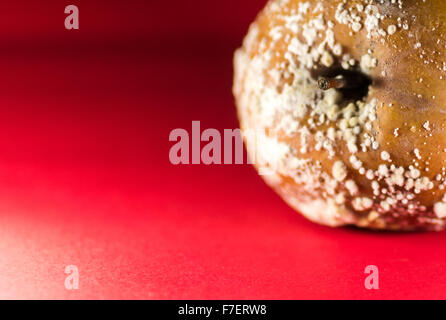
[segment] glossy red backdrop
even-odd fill
[[[169,132],[175,128],[190,128],[192,120],[200,120],[202,128],[237,128],[237,123],[231,90],[233,50],[240,44],[249,23],[264,4],[264,0],[128,1],[31,1],[18,0],[0,2],[0,298],[225,299],[331,299],[446,298],[445,233],[403,234],[381,234],[350,229],[331,229],[310,223],[288,208],[261,180],[250,166],[173,166],[169,161]],[[64,6],[75,3],[80,9],[80,31],[64,30]],[[364,267],[377,264],[380,272],[380,290],[369,291],[364,288]],[[66,265],[77,265],[80,275],[80,290],[68,291],[64,286]]]

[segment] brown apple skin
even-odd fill
[[[247,147],[253,158],[257,150],[270,155],[278,150],[280,165],[273,168],[274,176],[265,176],[265,180],[293,207],[315,222],[332,226],[351,225],[374,229],[401,230],[440,230],[445,228],[446,144],[446,2],[439,0],[404,0],[394,4],[376,1],[350,0],[340,9],[341,0],[274,0],[269,2],[252,25],[243,46],[235,54],[234,92],[242,131],[254,130],[264,132],[266,141],[277,143],[277,148],[256,144],[256,151],[246,139]],[[344,97],[336,103],[340,115],[329,121],[320,121],[323,111],[319,111],[325,93],[316,86],[317,76],[346,69],[365,75],[371,81],[367,93],[356,102]],[[359,117],[360,111],[350,118],[341,114],[349,102],[376,105],[370,121],[345,129],[340,129],[340,121],[356,123],[351,118]],[[313,55],[313,62],[303,65],[312,56],[308,52],[319,47],[332,30],[334,42]],[[328,141],[329,149],[317,147],[317,143],[329,136],[335,130],[337,138]],[[352,135],[347,130],[360,131],[354,137],[357,150],[342,135]],[[296,101],[291,103],[268,102],[271,96],[278,101]],[[257,168],[268,166],[269,161],[254,164]],[[350,67],[345,68],[346,61],[351,61]],[[371,142],[373,146],[360,147]],[[341,47],[343,53],[334,52]],[[373,66],[367,65],[370,57]]]

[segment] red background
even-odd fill
[[[392,234],[367,232],[349,228],[331,229],[310,223],[285,205],[261,180],[250,166],[172,166],[168,160],[170,130],[177,128],[191,129],[191,120],[200,120],[202,128],[237,128],[237,123],[232,95],[232,53],[240,43],[249,23],[264,4],[264,0],[126,1],[31,1],[17,0],[0,2],[0,298],[63,298],[210,299],[333,299],[446,298],[445,233]],[[80,8],[80,31],[64,30],[64,6],[75,3]],[[364,286],[364,267],[377,264],[380,272],[380,290],[367,291]],[[77,265],[80,273],[80,290],[68,291],[64,287],[66,265]]]

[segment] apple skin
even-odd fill
[[[254,146],[245,140],[250,157],[256,158],[259,151],[263,154],[271,154],[288,147],[291,151],[282,156],[273,176],[264,178],[291,206],[315,222],[331,226],[354,225],[365,228],[393,230],[440,230],[445,228],[446,142],[446,2],[439,0],[402,0],[394,4],[389,1],[350,0],[343,5],[341,0],[274,0],[269,2],[252,25],[242,47],[235,54],[234,92],[242,131],[261,130],[267,139],[276,141],[277,148],[266,148],[267,143]],[[364,96],[359,99],[365,104],[376,103],[372,122],[361,124],[355,141],[358,151],[352,153],[352,146],[339,136],[342,117],[308,126],[308,122],[317,122],[320,115],[316,109],[325,95],[316,85],[318,75],[340,72],[347,61],[351,61],[350,70],[362,74],[370,80],[370,85]],[[330,128],[338,133],[329,151],[317,147],[319,135],[327,136]],[[315,53],[311,63],[303,65],[326,38],[329,31],[334,34],[334,42]],[[294,114],[306,104],[304,115],[290,117],[294,105],[289,103],[285,106],[273,101],[296,101]],[[342,110],[350,101],[344,97],[337,103]],[[360,148],[367,143],[365,136],[371,137],[374,147]],[[368,58],[374,59],[374,67],[362,67]],[[257,168],[270,165],[267,159],[255,164]],[[335,177],[338,163],[342,170],[340,180]],[[295,78],[307,73],[311,75],[299,82]],[[355,188],[349,188],[347,181],[353,182]],[[305,97],[298,93],[310,90]],[[343,53],[334,52],[341,47]],[[308,150],[300,152],[304,146]],[[285,117],[287,125],[284,130]]]

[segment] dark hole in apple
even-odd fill
[[[343,101],[347,102],[350,101],[355,101],[362,100],[368,95],[369,87],[372,83],[372,81],[370,77],[362,72],[357,70],[346,70],[341,67],[337,68],[328,68],[324,70],[320,70],[317,74],[313,75],[317,78],[324,77],[328,79],[341,77],[341,78],[345,79],[344,83],[345,83],[344,87],[338,89],[343,95]]]

